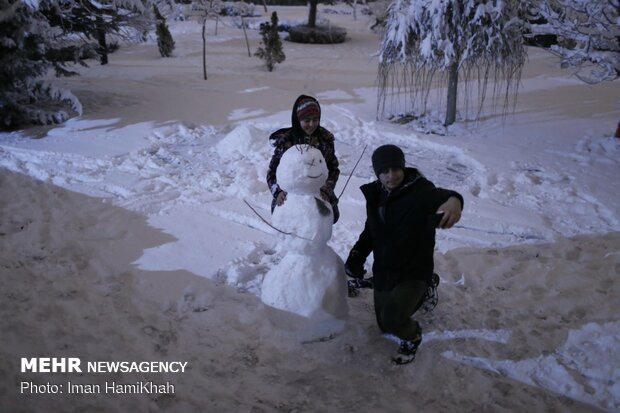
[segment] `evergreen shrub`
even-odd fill
[[[175,43],[170,32],[165,19],[161,14],[159,10],[155,4],[153,5],[155,17],[157,21],[156,26],[156,32],[158,48],[160,53],[162,57],[171,57],[175,47]]]
[[[343,28],[332,26],[322,26],[310,27],[306,25],[292,26],[288,31],[289,35],[287,40],[298,43],[330,44],[345,43],[347,31]]]
[[[259,47],[255,54],[255,55],[264,60],[266,66],[270,72],[273,71],[275,64],[283,62],[285,59],[285,55],[282,49],[282,43],[278,31],[278,19],[277,12],[273,11],[271,18],[271,23],[267,22],[260,24],[260,33],[262,37],[262,43],[263,47]]]

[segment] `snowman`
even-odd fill
[[[288,234],[279,234],[278,248],[283,258],[264,277],[261,292],[261,300],[269,306],[305,317],[315,326],[322,325],[324,334],[332,334],[343,328],[348,309],[346,300],[347,292],[343,261],[327,244],[332,234],[333,215],[331,205],[320,198],[320,188],[324,185],[328,175],[328,169],[323,156],[318,149],[305,145],[296,145],[288,149],[283,155],[277,170],[277,178],[279,185],[287,191],[286,202],[274,210],[271,223],[279,230]]]

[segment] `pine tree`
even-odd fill
[[[275,64],[283,62],[285,59],[285,55],[282,49],[282,43],[278,31],[278,17],[276,12],[274,11],[271,17],[271,23],[265,22],[260,24],[260,33],[262,37],[262,43],[264,47],[259,47],[255,54],[257,56],[265,61],[265,64],[269,71],[273,71]]]
[[[111,49],[106,37],[110,35],[129,41],[143,40],[144,35],[151,27],[153,18],[149,15],[151,8],[151,0],[39,0],[41,12],[45,15],[50,25],[61,28],[65,35],[94,40],[98,43],[97,53],[99,54],[101,65],[108,64],[108,57]]]
[[[397,98],[401,93],[409,100],[405,104],[424,115],[430,90],[437,78],[447,86],[448,92],[444,126],[454,123],[456,116],[458,82],[464,80],[465,92],[464,103],[466,112],[471,99],[470,83],[477,87],[478,108],[476,116],[480,114],[486,95],[489,78],[493,79],[493,96],[504,96],[504,112],[507,108],[510,95],[515,98],[521,73],[526,57],[526,51],[523,45],[521,16],[523,6],[519,0],[496,1],[485,0],[396,0],[389,8],[385,31],[379,55],[379,91],[378,112],[383,112],[389,87]]]
[[[161,14],[157,6],[158,5],[153,4],[154,11],[156,22],[156,30],[157,40],[159,51],[162,57],[171,57],[175,47],[175,43],[170,32],[165,19]]]
[[[71,75],[75,73],[67,69],[64,61],[53,61],[54,57],[61,56],[68,46],[59,42],[60,33],[50,25],[39,9],[40,3],[17,0],[0,0],[0,129],[14,129],[30,124],[41,124],[60,123],[66,120],[69,116],[65,109],[70,108],[80,115],[82,110],[79,100],[68,91],[59,89],[41,79],[51,69],[55,69],[57,75]]]
[[[95,49],[89,41],[95,39],[98,44],[96,51],[100,55],[101,63],[106,64],[109,47],[106,41],[106,35],[113,34],[125,40],[140,39],[153,22],[149,14],[151,0],[38,0],[0,0],[0,129],[12,129],[31,124],[41,124],[60,123],[69,118],[68,108],[81,115],[83,109],[78,99],[68,91],[57,88],[51,83],[43,80],[52,68],[57,76],[76,75],[75,71],[69,69],[69,64],[76,63],[84,65],[83,59],[86,51]]]

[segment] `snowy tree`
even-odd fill
[[[463,82],[465,113],[468,109],[475,86],[478,103],[476,116],[480,115],[487,92],[488,80],[493,79],[492,93],[494,98],[501,93],[504,97],[504,114],[511,97],[515,100],[522,68],[526,59],[526,51],[523,45],[521,16],[522,2],[515,0],[502,1],[484,0],[395,0],[389,8],[384,36],[379,53],[379,87],[378,114],[384,113],[388,94],[398,97],[405,93],[406,108],[422,114],[426,112],[429,94],[436,81],[447,86],[447,101],[444,125],[453,124],[456,118],[458,80]]]
[[[255,55],[259,57],[265,61],[265,64],[270,72],[272,71],[276,63],[282,63],[285,59],[285,55],[282,49],[282,43],[279,36],[278,29],[278,17],[276,12],[274,11],[271,17],[271,23],[266,22],[260,24],[260,33],[262,37],[262,41],[263,47],[259,47]]]
[[[66,35],[77,35],[89,40],[95,40],[98,44],[97,52],[100,57],[101,64],[107,64],[110,48],[106,37],[111,35],[117,38],[132,41],[143,39],[152,26],[152,18],[150,14],[152,8],[150,0],[50,0],[41,2],[41,11],[47,18],[51,25],[62,28]]]
[[[173,51],[175,47],[175,43],[170,32],[166,23],[166,19],[162,16],[159,10],[155,4],[153,5],[156,22],[156,32],[158,47],[160,53],[162,57],[171,57]]]
[[[202,27],[201,31],[203,48],[202,53],[203,59],[203,76],[204,80],[208,80],[206,61],[206,25],[208,20],[215,20],[216,24],[215,33],[217,36],[217,29],[220,15],[224,13],[229,14],[239,15],[243,17],[247,13],[253,13],[253,8],[245,4],[225,4],[220,0],[193,0],[191,10],[189,17],[195,18]],[[249,48],[249,43],[246,36],[246,43],[248,46],[248,55],[251,56]],[[242,26],[245,34],[245,23],[242,18]]]
[[[192,11],[191,16],[197,19],[198,23],[202,25],[201,32],[203,49],[202,47],[203,67],[203,79],[208,80],[206,61],[206,25],[208,20],[212,19],[216,19],[216,27],[219,20],[219,15],[221,11],[222,5],[219,0],[196,0],[192,5]]]
[[[530,31],[532,36],[541,35],[554,35],[558,37],[559,44],[551,46],[550,50],[561,58],[563,66],[576,68],[578,78],[588,83],[596,83],[607,80],[613,80],[620,77],[620,0],[538,0],[533,2],[530,11],[533,15],[533,19],[544,22],[544,24],[531,24]]]
[[[55,69],[58,75],[70,75],[75,73],[67,69],[64,62],[53,61],[53,57],[60,55],[60,47],[66,50],[72,46],[60,43],[61,33],[49,24],[46,18],[41,14],[38,2],[27,2],[19,0],[0,0],[0,129],[14,129],[29,124],[42,124],[59,123],[65,121],[69,116],[65,109],[70,108],[80,115],[82,110],[80,102],[70,92],[56,88],[52,84],[42,80],[50,69]]]
[[[388,10],[391,3],[389,0],[377,0],[366,4],[371,15],[374,16],[375,20],[374,24],[370,27],[372,31],[377,30],[383,30],[388,14]]]

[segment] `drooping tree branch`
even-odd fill
[[[620,26],[618,22],[620,18],[620,0],[542,0],[531,4],[530,13],[537,22],[530,25],[531,36],[550,35],[555,35],[561,40],[557,45],[553,45],[547,50],[560,57],[562,66],[576,68],[575,75],[584,82],[595,83],[614,80],[620,77]]]

